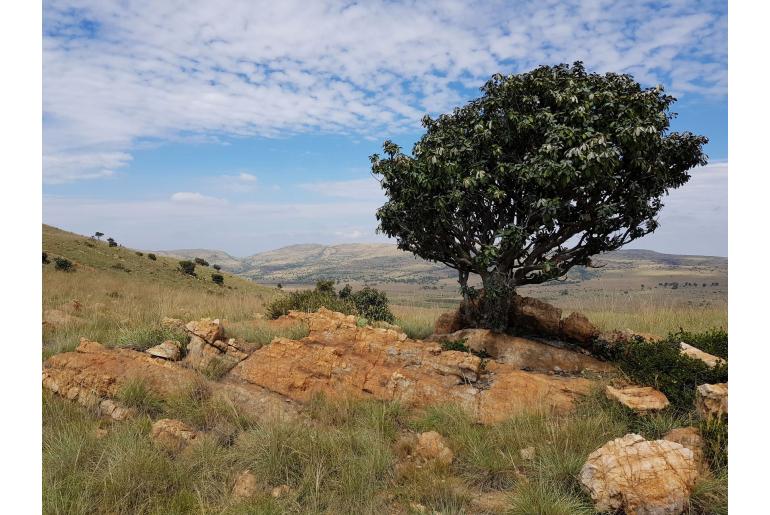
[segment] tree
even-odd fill
[[[335,283],[334,280],[327,280],[321,279],[316,282],[316,291],[323,294],[333,295],[336,296],[335,288],[334,287]]]
[[[391,141],[384,142],[384,156],[371,155],[372,171],[379,178],[389,201],[377,210],[378,230],[397,239],[399,248],[456,269],[464,297],[475,307],[478,325],[498,329],[507,327],[509,308],[516,287],[560,278],[574,265],[591,266],[591,257],[601,252],[616,249],[657,229],[662,196],[689,181],[688,169],[707,163],[702,148],[707,138],[687,132],[669,132],[674,98],[664,94],[661,87],[644,89],[628,75],[587,73],[580,61],[572,65],[542,66],[524,74],[492,77],[481,89],[483,96],[438,118],[423,117],[426,132],[407,156]],[[481,275],[483,293],[467,286],[470,273]]]
[[[339,291],[338,295],[340,299],[346,299],[350,297],[352,293],[352,289],[350,285],[348,284],[347,284]]]
[[[195,257],[197,258],[194,258],[194,262],[199,265],[204,266],[209,266],[209,263],[204,259],[199,257]]]
[[[96,239],[100,240],[101,237],[104,236],[104,233],[98,231],[93,235],[97,238]]]
[[[109,247],[115,247],[118,245],[116,241],[112,238],[110,237],[107,239]]]
[[[188,275],[195,276],[195,269],[196,265],[194,262],[187,260],[179,261],[179,268],[183,273]]]

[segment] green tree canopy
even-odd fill
[[[482,97],[435,119],[427,116],[422,119],[426,132],[407,156],[391,141],[384,142],[384,156],[371,155],[372,168],[389,199],[377,212],[380,231],[397,239],[399,248],[459,270],[459,280],[466,296],[474,292],[466,287],[469,273],[479,274],[484,284],[482,324],[500,329],[507,321],[508,303],[515,286],[540,283],[560,277],[575,265],[589,265],[591,256],[620,247],[657,229],[662,196],[690,180],[689,169],[707,163],[702,148],[707,138],[687,132],[678,133],[669,131],[674,97],[664,94],[661,87],[644,89],[629,75],[587,73],[581,62],[571,65],[543,66],[519,75],[494,75],[482,88]]]

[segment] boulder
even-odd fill
[[[617,388],[607,385],[605,391],[608,398],[612,399],[637,412],[643,412],[661,410],[665,408],[669,405],[669,401],[663,393],[651,387],[640,387],[634,386],[621,388]]]
[[[207,343],[203,338],[193,334],[187,346],[187,354],[184,360],[184,363],[194,369],[202,372],[206,372],[216,369],[222,371],[227,371],[231,369],[239,362],[247,357],[246,353],[240,350],[237,346],[229,344],[221,340],[215,340],[213,344]]]
[[[250,470],[243,470],[236,478],[232,491],[232,496],[237,499],[245,499],[254,496],[258,491],[258,482],[256,477]]]
[[[160,344],[146,350],[147,353],[153,356],[174,361],[179,361],[181,358],[181,343],[174,340],[166,340]]]
[[[304,321],[310,329],[310,335],[300,340],[278,338],[257,350],[233,368],[228,377],[243,384],[255,385],[304,403],[318,393],[334,396],[396,400],[408,406],[420,407],[444,403],[449,399],[468,411],[480,422],[489,423],[505,419],[515,413],[541,407],[563,410],[571,408],[574,401],[587,393],[592,385],[588,379],[576,377],[562,377],[523,371],[514,365],[486,361],[482,379],[481,359],[467,352],[443,351],[439,345],[409,339],[398,330],[357,326],[355,318],[321,308],[315,313],[292,312],[287,316]]]
[[[189,333],[202,339],[207,343],[212,344],[216,341],[222,339],[224,336],[224,329],[218,318],[213,320],[206,318],[201,319],[202,320],[188,322],[185,327],[185,328]]]
[[[151,433],[151,438],[157,447],[170,452],[179,452],[185,449],[187,446],[198,438],[199,434],[196,430],[179,420],[173,419],[160,419],[152,424]]]
[[[696,391],[695,405],[698,413],[703,419],[716,419],[728,416],[728,383],[720,383],[718,384],[705,384],[697,386]]]
[[[579,480],[594,501],[596,510],[600,512],[614,512],[622,510],[629,515],[653,514],[658,515],[679,515],[686,509],[698,472],[692,451],[677,443],[665,440],[648,441],[638,434],[629,434],[623,437],[613,440],[590,454],[579,475]]]
[[[556,337],[560,335],[560,325],[562,310],[538,299],[530,297],[523,297],[518,295],[514,295],[511,304],[509,316],[509,326],[513,328],[518,332],[532,333],[545,336],[551,336]]]
[[[457,311],[442,313],[436,321],[434,325],[434,334],[439,335],[449,334],[462,329],[461,317]]]
[[[568,340],[575,341],[584,345],[590,343],[599,336],[600,332],[596,326],[592,324],[586,316],[580,313],[574,312],[560,322],[560,328],[562,336]]]
[[[501,363],[507,363],[518,368],[544,372],[559,371],[574,374],[585,372],[598,372],[602,373],[615,371],[615,367],[609,363],[601,361],[589,355],[566,348],[562,348],[528,339],[495,332],[485,329],[465,329],[440,337],[432,336],[429,341],[443,340],[458,341],[462,340],[468,348],[477,353],[484,353]]]
[[[724,360],[718,357],[705,352],[684,342],[680,342],[680,347],[681,353],[695,359],[701,360],[711,368],[713,368],[720,364],[724,364]]]
[[[698,467],[699,472],[705,471],[707,467],[704,454],[704,440],[698,428],[690,426],[690,427],[675,428],[664,435],[662,439],[678,443],[692,451],[695,462]]]
[[[454,458],[454,454],[447,444],[443,436],[435,431],[431,431],[418,434],[415,450],[416,455],[428,461],[434,461],[446,465],[450,465]]]

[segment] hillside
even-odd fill
[[[336,279],[342,282],[360,282],[434,284],[447,279],[454,281],[456,273],[444,265],[429,262],[416,257],[410,253],[402,251],[392,244],[349,244],[328,246],[317,244],[305,244],[289,246],[239,259],[220,251],[202,249],[159,251],[158,254],[187,258],[202,257],[210,262],[219,264],[226,270],[258,282],[269,283],[311,283],[322,278]],[[598,277],[610,271],[645,269],[656,273],[687,270],[698,271],[708,270],[716,275],[727,274],[727,258],[703,256],[688,256],[665,254],[647,250],[628,249],[605,253],[594,260],[603,268],[589,269],[577,268],[569,273],[570,280],[585,280]]]

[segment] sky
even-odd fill
[[[680,254],[727,255],[727,1],[544,0],[512,2],[427,1],[305,2],[283,1],[114,1],[46,0],[43,9],[43,222],[86,235],[99,230],[128,247],[145,249],[212,248],[243,256],[296,243],[337,243],[389,241],[376,233],[375,210],[386,200],[370,171],[369,158],[389,138],[408,150],[421,135],[420,120],[424,114],[438,115],[481,95],[479,89],[493,73],[520,73],[541,65],[582,60],[590,71],[631,73],[643,86],[661,85],[678,99],[672,130],[687,130],[708,136],[709,165],[693,170],[691,181],[665,198],[658,231],[627,246]]]

